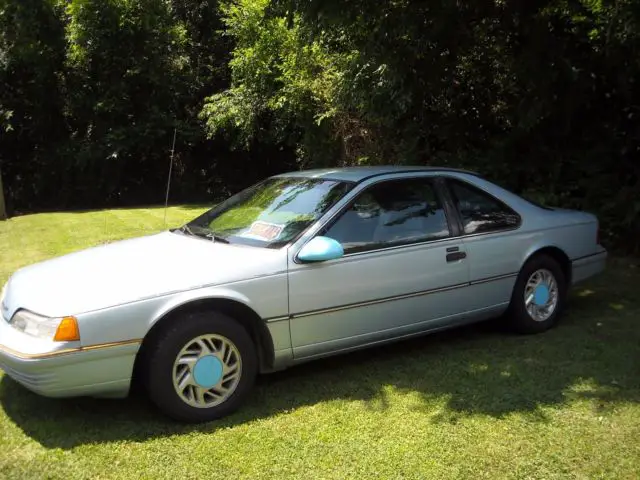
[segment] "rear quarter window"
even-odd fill
[[[521,222],[520,216],[508,206],[493,196],[472,185],[462,181],[449,179],[448,182],[452,197],[463,224],[463,229],[465,234],[483,233],[517,228]]]

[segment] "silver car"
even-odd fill
[[[1,294],[0,367],[12,378],[34,392],[51,397],[87,396],[122,397],[128,394],[133,377],[141,381],[152,400],[167,414],[182,421],[207,421],[229,414],[247,398],[257,374],[277,370],[314,359],[504,315],[514,330],[525,333],[543,332],[558,322],[570,286],[604,270],[607,252],[598,242],[598,219],[589,213],[540,207],[470,172],[443,168],[411,167],[364,167],[305,171],[274,176],[229,198],[181,228],[92,248],[23,268],[10,277]]]

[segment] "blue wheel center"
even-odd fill
[[[212,355],[208,355],[201,358],[197,361],[193,369],[193,375],[196,382],[201,388],[210,388],[216,385],[222,379],[223,366],[222,362],[216,357]]]
[[[544,284],[540,284],[534,289],[533,296],[534,294],[533,303],[537,306],[542,306],[546,304],[549,300],[550,294],[548,286]]]

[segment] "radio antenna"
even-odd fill
[[[175,148],[177,132],[177,127],[174,127],[174,133],[172,147],[171,151],[168,178],[166,192],[165,200],[164,217],[164,225],[166,228],[166,218],[168,205],[168,201],[171,181],[172,172],[174,157]]]

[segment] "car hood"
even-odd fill
[[[29,266],[17,271],[10,279],[3,304],[3,315],[9,319],[17,309],[24,308],[43,315],[52,316],[74,315],[103,308],[199,287],[224,284],[262,276],[286,272],[286,251],[225,244],[177,233],[164,232],[159,234],[121,241],[80,251]]]

